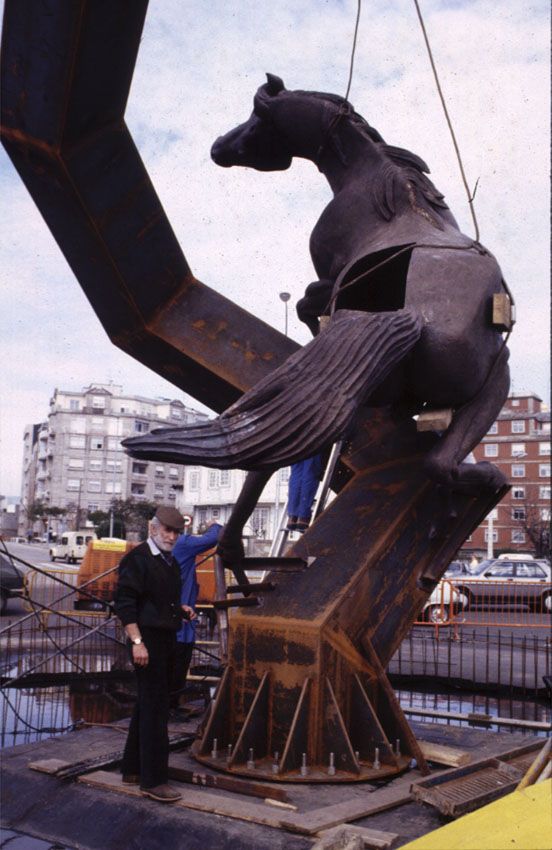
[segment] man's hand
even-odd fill
[[[141,667],[146,667],[149,661],[149,656],[148,651],[144,643],[139,644],[132,644],[132,657],[134,665]]]
[[[183,604],[181,607],[184,615],[184,619],[191,621],[197,619],[197,615],[195,611],[191,606]]]

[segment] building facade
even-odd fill
[[[79,392],[56,389],[53,394],[47,419],[39,425],[27,426],[24,433],[24,451],[22,485],[22,504],[19,534],[25,534],[30,530],[46,531],[37,527],[42,522],[30,518],[28,508],[37,502],[67,511],[64,516],[48,518],[48,530],[55,532],[84,523],[89,512],[108,511],[112,498],[146,500],[168,504],[177,503],[184,481],[184,468],[178,465],[134,460],[125,453],[121,445],[123,438],[146,432],[155,427],[180,425],[206,420],[208,416],[185,406],[181,401],[162,398],[152,399],[125,394],[120,386],[109,384],[93,384]]]
[[[536,395],[513,394],[507,401],[498,417],[474,452],[477,461],[488,461],[500,468],[511,485],[511,490],[483,523],[466,542],[464,549],[484,554],[511,551],[545,555],[550,546],[551,455],[550,412],[543,410],[542,400]]]

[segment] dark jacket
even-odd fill
[[[177,631],[180,627],[182,618],[180,605],[181,583],[178,565],[174,559],[169,565],[161,555],[153,555],[146,541],[125,555],[120,562],[118,573],[118,581],[114,601],[115,612],[124,626],[134,622],[140,626]]]

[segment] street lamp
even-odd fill
[[[285,308],[285,336],[289,335],[288,334],[288,303],[287,303],[290,299],[290,293],[286,292],[280,292],[279,295],[280,300],[284,302]]]

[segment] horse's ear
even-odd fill
[[[269,95],[274,96],[278,94],[281,91],[285,89],[285,84],[281,78],[273,74],[267,73],[266,75],[267,79],[266,90]]]

